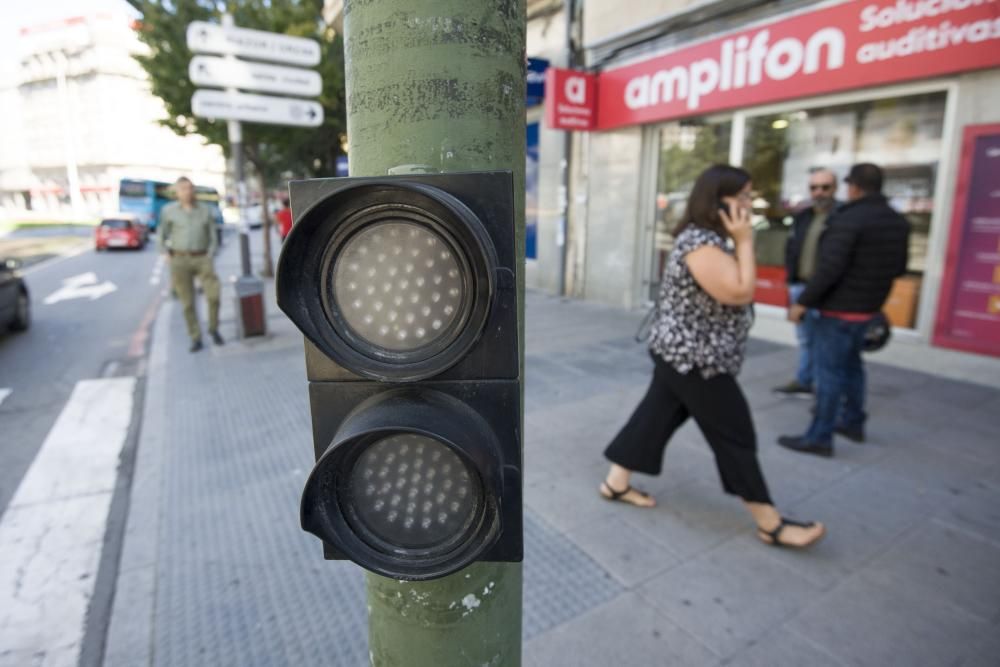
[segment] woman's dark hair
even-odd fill
[[[724,238],[728,235],[719,215],[718,210],[722,197],[735,197],[751,179],[750,174],[743,169],[725,164],[717,164],[708,168],[699,175],[689,195],[684,215],[674,234],[678,234],[690,225],[701,227],[714,231]]]

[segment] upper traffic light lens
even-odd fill
[[[318,199],[300,214],[283,246],[276,282],[278,304],[313,344],[334,363],[356,375],[380,381],[411,382],[442,374],[465,358],[480,339],[494,310],[499,287],[510,291],[515,273],[509,268],[499,272],[497,250],[483,220],[460,199],[439,187],[404,179],[365,179],[351,182]],[[483,210],[487,221],[497,206]]]
[[[363,228],[345,242],[333,264],[331,287],[339,314],[357,338],[371,345],[393,352],[413,352],[434,342],[454,336],[468,309],[468,269],[454,242],[442,233],[412,222],[379,222]]]
[[[397,434],[375,442],[360,455],[351,472],[348,487],[353,498],[352,511],[369,535],[394,548],[436,551],[447,550],[466,535],[481,506],[481,489],[476,475],[449,447],[431,438],[415,434]]]

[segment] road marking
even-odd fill
[[[98,284],[98,278],[94,272],[86,272],[63,280],[63,286],[44,299],[43,304],[50,305],[63,301],[84,298],[88,298],[93,301],[113,292],[118,289],[116,285],[108,280]]]
[[[79,381],[27,472],[0,522],[0,667],[11,667],[29,664],[70,666],[78,663],[88,604],[93,592],[119,460],[131,420],[135,378],[130,377]]]
[[[8,388],[0,388],[0,404],[2,404],[5,399],[12,393],[12,390]]]
[[[80,255],[91,250],[93,245],[89,242],[82,242],[78,247],[70,249],[54,257],[42,261],[25,268],[20,272],[24,275],[29,275],[42,269],[47,268],[66,260]]]
[[[165,264],[165,258],[163,254],[160,254],[157,258],[149,281],[151,285],[155,286],[160,284]]]
[[[152,325],[155,320],[164,296],[158,293],[148,307],[138,327],[131,337],[128,352],[128,357],[133,358],[142,357],[145,352],[147,343]]]

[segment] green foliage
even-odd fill
[[[766,215],[770,220],[780,220],[785,213],[781,201],[781,191],[784,163],[788,156],[788,129],[778,129],[773,126],[774,121],[783,117],[769,116],[749,119],[747,123],[747,142],[744,159],[744,166],[752,176],[755,190],[759,196],[767,200],[769,205]]]
[[[659,192],[666,194],[679,192],[688,193],[700,173],[712,164],[728,162],[729,148],[729,124],[702,125],[696,122],[682,121],[678,124],[682,131],[686,130],[694,135],[693,145],[685,146],[678,142],[664,142],[661,152],[659,172]]]
[[[160,123],[180,135],[201,135],[208,143],[220,145],[228,155],[229,151],[226,121],[195,118],[191,110],[191,99],[196,87],[188,79],[188,63],[193,55],[186,45],[186,29],[190,22],[198,20],[220,23],[223,8],[228,5],[237,26],[317,39],[321,46],[322,59],[317,69],[323,80],[323,91],[318,99],[325,112],[324,124],[316,128],[299,128],[243,123],[244,150],[247,158],[268,185],[273,186],[287,174],[302,177],[334,175],[336,157],[342,153],[341,144],[346,128],[343,48],[342,39],[322,19],[323,0],[230,0],[225,3],[206,0],[129,0],[143,15],[137,26],[138,36],[150,51],[135,58],[149,75],[152,92],[164,102],[168,116]]]

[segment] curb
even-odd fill
[[[113,603],[104,652],[104,665],[130,667],[152,664],[153,658],[155,609],[158,563],[158,542],[164,446],[167,380],[166,375],[170,325],[174,309],[174,303],[168,300],[163,303],[154,325],[142,412],[142,418],[120,565],[117,575]]]

